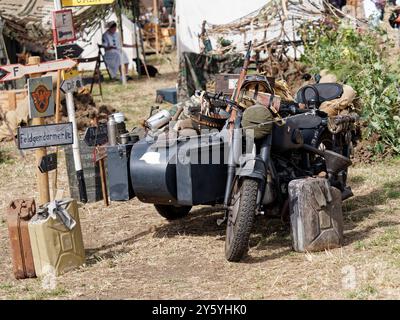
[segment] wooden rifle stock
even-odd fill
[[[241,88],[246,78],[247,73],[250,62],[252,46],[252,42],[251,41],[248,43],[248,47],[243,66],[241,70],[239,78],[236,87],[232,96],[232,100],[236,103],[238,104],[239,102]],[[234,127],[234,123],[236,119],[237,113],[235,108],[232,108],[230,117],[229,121],[230,125],[230,130],[232,131]]]

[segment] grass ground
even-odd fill
[[[151,205],[141,203],[135,199],[128,202],[114,202],[107,208],[101,202],[80,206],[80,214],[86,253],[86,265],[57,278],[56,288],[46,290],[42,279],[14,280],[12,272],[5,211],[10,199],[24,197],[37,197],[33,154],[28,152],[26,160],[21,160],[12,143],[1,144],[0,183],[0,299],[125,299],[278,299],[400,299],[400,188],[400,159],[394,159],[368,166],[359,165],[350,169],[350,180],[355,196],[344,203],[345,231],[344,247],[324,252],[303,254],[292,252],[288,227],[277,220],[258,217],[250,243],[249,255],[240,263],[228,263],[224,257],[224,226],[218,227],[215,221],[223,215],[218,209],[204,207],[194,208],[188,217],[179,221],[168,223],[158,215]],[[155,102],[155,89],[174,86],[176,75],[169,64],[164,64],[161,68],[162,77],[150,80],[143,79],[130,82],[125,89],[117,84],[106,84],[104,102],[125,113],[129,119],[128,127],[135,125],[148,114],[149,108]],[[60,158],[59,187],[68,196],[67,179],[64,158]]]

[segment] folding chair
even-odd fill
[[[93,79],[91,83],[90,92],[92,94],[93,89],[95,81],[97,80],[99,87],[100,95],[103,100],[102,88],[101,83],[101,76],[100,67],[103,62],[105,66],[110,79],[111,79],[111,76],[108,68],[105,62],[104,57],[104,56],[101,50],[103,47],[102,45],[98,45],[98,54],[96,57],[88,58],[82,58],[78,59],[79,64],[80,63],[87,63],[96,62],[92,78]]]

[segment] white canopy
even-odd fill
[[[113,21],[118,22],[117,17],[114,12],[110,16],[105,19],[95,31],[89,34],[84,34],[83,39],[81,38],[76,42],[85,50],[82,54],[82,58],[89,58],[97,56],[98,52],[98,47],[97,45],[102,43],[102,35],[106,30],[105,26],[109,21]],[[122,15],[123,32],[124,40],[124,44],[131,45],[135,43],[135,24],[131,21],[124,15]],[[136,48],[123,48],[129,59],[130,63],[130,68],[134,67],[133,59],[136,59]],[[82,70],[93,70],[96,63],[88,63],[86,64],[80,64],[79,67]],[[141,57],[141,52],[139,39],[139,35],[137,32],[137,40],[139,44],[139,52]],[[104,68],[104,64],[102,64],[100,68]],[[120,28],[117,30],[120,31]]]
[[[178,48],[178,53],[185,52],[192,52],[199,53],[200,51],[198,36],[201,32],[202,23],[205,19],[208,23],[215,24],[225,24],[249,14],[259,9],[269,2],[269,0],[248,0],[246,1],[240,0],[177,0],[176,1],[177,42]]]

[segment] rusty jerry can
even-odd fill
[[[7,212],[7,218],[11,251],[13,267],[13,272],[16,279],[32,278],[36,276],[28,228],[28,222],[35,214],[36,208],[34,199],[18,199],[12,201],[9,206]]]
[[[328,185],[327,179],[319,178],[308,178],[304,179],[292,180],[289,184],[289,197],[291,228],[291,233],[294,250],[299,252],[328,250],[339,247],[343,244],[343,225],[342,202],[341,192],[337,189]]]
[[[80,223],[78,208],[76,200],[70,199],[63,199],[64,204],[63,207],[75,222],[72,230],[66,227],[58,215],[55,219],[48,214],[42,214],[42,207],[29,223],[29,233],[31,241],[35,268],[37,276],[41,276],[49,272],[53,273],[57,276],[84,264],[85,260],[85,254]],[[44,208],[49,205],[47,203]]]

